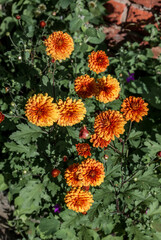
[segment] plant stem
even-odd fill
[[[54,102],[56,102],[56,98],[55,87],[55,76],[54,78],[56,67],[56,60],[54,63],[53,77],[53,92]]]
[[[113,150],[119,154],[123,154],[121,152],[110,143],[108,146],[110,146]]]
[[[119,201],[118,194],[119,194],[116,189],[114,184],[113,184],[111,180],[110,182],[113,187],[115,192],[116,202],[116,207],[117,213],[121,213],[120,210],[119,205]]]
[[[131,131],[132,125],[132,121],[130,121],[130,124],[128,133],[126,138],[123,143],[122,150],[122,156],[124,154],[124,150],[125,144],[127,141]]]

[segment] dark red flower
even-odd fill
[[[16,15],[16,19],[19,20],[21,19],[21,16],[20,15]]]
[[[46,26],[46,22],[42,20],[41,22],[40,20],[40,27],[43,28]]]
[[[53,169],[51,173],[54,178],[55,178],[60,174],[60,170],[56,169]]]

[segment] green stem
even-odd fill
[[[56,98],[55,87],[55,78],[54,74],[55,76],[56,64],[56,60],[54,63],[53,77],[53,92],[54,102],[56,102]]]
[[[113,150],[119,154],[121,154],[121,152],[110,143],[108,146],[110,146]]]
[[[132,121],[130,121],[130,124],[128,133],[126,138],[123,143],[122,150],[122,156],[124,154],[124,150],[125,144],[127,141],[131,131],[132,125]]]

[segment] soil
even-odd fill
[[[7,197],[7,193],[5,192],[0,192],[0,240],[15,240],[20,239],[19,236],[16,235],[14,231],[8,224],[8,220],[10,220],[12,216],[14,208],[13,206],[9,204]]]

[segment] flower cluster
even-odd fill
[[[99,77],[95,82],[95,79],[90,77],[90,76],[86,74],[81,76],[80,76],[75,79],[75,90],[79,97],[86,98],[90,98],[93,96],[99,101],[105,103],[111,102],[117,99],[119,95],[120,89],[119,83],[117,79],[112,77],[111,75],[103,76],[103,77],[99,79]],[[100,51],[95,52],[93,51],[89,57],[89,61],[88,59],[90,71],[91,70],[97,73],[104,72],[109,64],[109,62],[108,58],[105,53],[106,52]]]
[[[86,109],[81,99],[78,100],[74,99],[74,101],[68,97],[65,101],[59,100],[57,104],[56,103],[52,103],[53,99],[53,98],[49,97],[47,93],[45,95],[41,94],[36,94],[32,97],[30,97],[26,104],[26,111],[25,113],[29,121],[34,124],[38,126],[44,127],[47,126],[52,126],[55,121],[58,125],[63,126],[73,126],[73,125],[78,123],[82,120],[84,119],[86,113]]]
[[[103,183],[105,177],[105,173],[103,164],[95,159],[91,158],[91,146],[87,143],[76,143],[76,149],[79,155],[85,158],[87,158],[80,163],[74,163],[67,168],[64,175],[67,185],[71,187],[71,190],[67,192],[64,200],[68,208],[84,214],[89,210],[93,202],[93,197],[89,190],[90,186],[94,187],[99,186]],[[80,131],[79,138],[84,139],[89,138],[94,147],[99,147],[103,148],[108,146],[112,140],[119,137],[125,131],[124,127],[128,120],[139,122],[143,116],[147,115],[148,110],[147,105],[141,97],[136,98],[136,97],[131,96],[123,100],[121,107],[121,111],[111,110],[102,111],[95,117],[94,126],[94,132],[92,136],[84,125]],[[72,99],[68,97],[66,100],[59,99],[56,103],[53,103],[53,98],[45,94],[40,93],[31,97],[30,97],[25,106],[26,110],[25,112],[26,116],[30,122],[40,127],[51,126],[56,123],[60,126],[72,126],[81,122],[84,118],[86,113],[86,109],[82,100],[80,99]],[[118,99],[120,91],[120,85],[117,79],[108,74],[108,75],[96,79],[86,74],[76,78],[74,84],[75,91],[79,97],[84,99],[94,97],[99,101],[104,103],[108,103]],[[53,63],[57,60],[64,60],[69,57],[74,49],[73,39],[66,33],[60,31],[56,32],[53,32],[44,42],[47,54],[51,56]],[[108,57],[104,51],[93,52],[88,57],[88,68],[98,74],[105,71],[109,65],[109,61]],[[61,172],[57,169],[53,169],[52,174],[53,178],[57,177]],[[54,207],[54,211],[59,213],[61,208],[57,203]],[[4,118],[2,113],[0,111],[0,121],[2,122]],[[68,159],[65,155],[65,156],[64,162]]]
[[[104,168],[103,164],[101,162],[97,161],[94,159],[89,158],[85,160],[80,164],[79,163],[75,163],[71,165],[66,169],[65,173],[65,177],[66,181],[69,186],[72,186],[72,188],[67,194],[65,197],[65,201],[67,205],[68,208],[73,210],[77,212],[84,212],[88,211],[90,207],[93,200],[92,194],[87,191],[84,191],[84,187],[95,186],[99,186],[104,180],[105,175]]]

